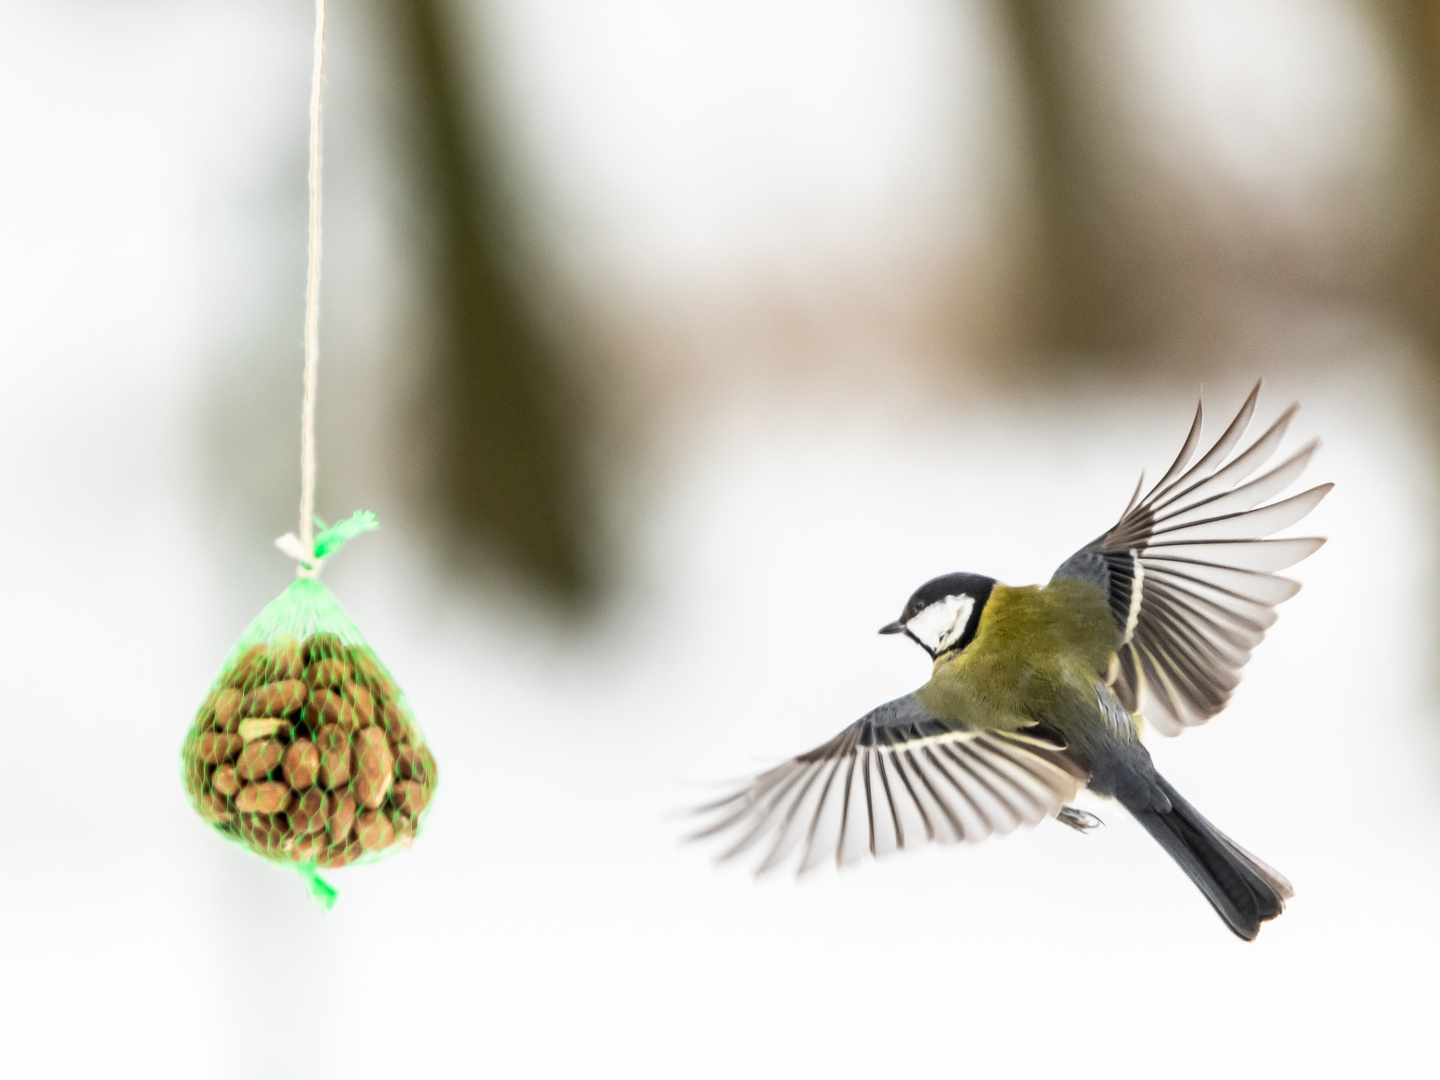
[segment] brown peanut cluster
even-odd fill
[[[337,635],[319,632],[303,641],[280,639],[248,649],[202,704],[182,752],[187,790],[202,817],[267,859],[342,867],[366,854],[411,843],[438,779],[434,759],[418,733],[395,685],[368,647],[345,645]]]

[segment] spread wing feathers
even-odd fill
[[[1273,457],[1298,406],[1292,404],[1266,432],[1232,458],[1250,422],[1260,388],[1258,383],[1232,423],[1198,462],[1187,467],[1199,441],[1203,413],[1199,406],[1182,450],[1162,479],[1141,499],[1138,490],[1118,524],[1089,549],[1104,560],[1112,609],[1123,641],[1112,671],[1112,688],[1125,707],[1144,714],[1155,727],[1169,736],[1205,721],[1225,707],[1252,652],[1277,617],[1274,607],[1299,591],[1299,584],[1274,573],[1305,559],[1325,542],[1319,538],[1266,539],[1303,519],[1334,486],[1326,483],[1284,500],[1264,504],[1299,478],[1318,445],[1314,441],[1257,479],[1247,480]]]
[[[1051,817],[1078,792],[1089,773],[1066,755],[1063,740],[1039,726],[1015,733],[961,728],[935,720],[911,695],[878,708],[822,746],[761,774],[736,792],[695,812],[716,818],[690,839],[727,834],[733,842],[719,857],[723,861],[756,849],[763,851],[756,875],[775,869],[800,848],[798,874],[813,868],[832,855],[838,867],[859,861],[866,851],[876,857],[926,841],[976,841]]]

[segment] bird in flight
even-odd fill
[[[1274,456],[1299,405],[1292,405],[1261,435],[1237,453],[1257,406],[1259,383],[1219,439],[1191,465],[1200,439],[1204,407],[1198,407],[1181,451],[1162,478],[1142,496],[1144,476],[1116,526],[1063,561],[1046,586],[1012,587],[978,574],[950,573],[923,584],[881,634],[904,634],[933,658],[932,678],[918,690],[878,707],[824,744],[759,775],[730,795],[697,810],[707,821],[691,839],[728,836],[721,860],[759,851],[757,874],[796,859],[801,873],[833,857],[837,867],[925,842],[975,841],[1053,817],[1083,832],[1101,824],[1097,817],[1070,804],[1082,787],[1121,803],[1177,862],[1236,935],[1253,941],[1262,923],[1278,916],[1294,891],[1285,878],[1218,831],[1159,774],[1141,740],[1147,726],[1173,736],[1222,712],[1239,683],[1241,670],[1299,584],[1276,573],[1315,553],[1323,538],[1271,538],[1307,516],[1334,486],[1326,484],[1271,502],[1300,476],[1317,447],[1316,441],[1251,480]]]

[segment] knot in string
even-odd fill
[[[347,541],[363,533],[377,529],[379,525],[378,518],[374,512],[361,510],[354,513],[350,518],[328,526],[318,515],[314,517],[314,523],[321,530],[314,536],[313,545],[308,549],[302,540],[293,533],[287,533],[275,540],[275,547],[298,562],[297,577],[312,578],[318,575],[328,557],[337,551]]]

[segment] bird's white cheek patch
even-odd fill
[[[947,597],[930,605],[915,615],[906,625],[912,634],[936,653],[942,652],[960,638],[967,624],[974,605],[974,597],[963,594]]]

